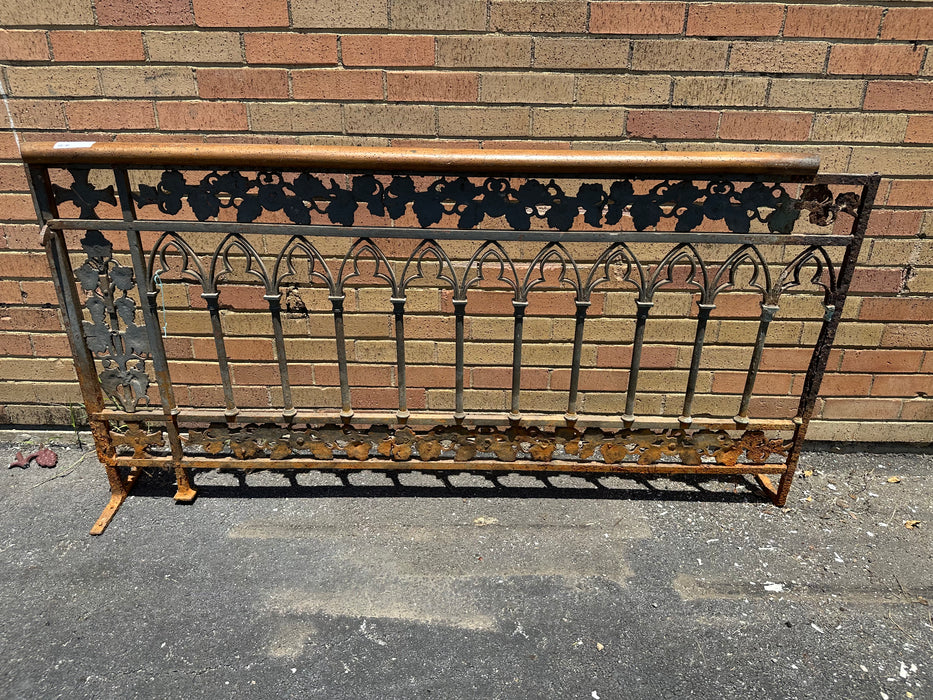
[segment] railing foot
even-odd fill
[[[90,530],[91,535],[101,535],[113,519],[118,509],[126,499],[138,479],[141,469],[138,467],[133,467],[125,480],[121,479],[117,473],[113,475],[119,484],[114,487],[114,479],[111,480],[112,488],[111,498],[101,514]]]
[[[758,483],[775,505],[783,505],[777,503],[777,499],[778,493],[771,480],[766,474],[756,473],[754,475]]]
[[[175,470],[177,485],[177,489],[174,497],[175,503],[191,503],[196,499],[197,492],[192,485],[192,481],[189,470],[182,467],[176,467]]]

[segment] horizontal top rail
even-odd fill
[[[717,175],[728,174],[794,176],[812,176],[819,170],[819,155],[765,152],[583,151],[448,149],[430,148],[386,148],[245,144],[187,144],[88,142],[36,142],[22,145],[22,159],[28,163],[49,165],[168,166],[310,168],[356,171],[363,170],[386,172],[462,172],[482,174],[529,173],[562,174],[664,174]]]

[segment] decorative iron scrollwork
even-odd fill
[[[657,432],[646,429],[609,432],[594,428],[581,432],[567,428],[546,431],[531,427],[512,427],[505,430],[484,426],[470,429],[459,426],[438,426],[426,431],[375,426],[363,431],[331,425],[319,427],[281,427],[274,425],[247,425],[239,427],[215,424],[204,430],[190,430],[186,443],[211,455],[226,455],[242,460],[261,458],[280,460],[296,457],[310,457],[321,460],[346,459],[361,462],[378,457],[401,462],[449,459],[466,464],[478,459],[508,462],[527,460],[544,463],[559,461],[653,464],[671,462],[697,466],[709,461],[734,466],[743,455],[752,464],[765,464],[772,455],[785,455],[789,446],[781,439],[768,439],[762,431],[747,431],[736,437],[725,431],[698,430],[690,432],[678,429]]]
[[[148,449],[155,447],[160,447],[164,445],[163,428],[158,426],[153,429],[148,429],[142,422],[129,422],[123,431],[115,430],[111,431],[111,439],[115,447],[119,448],[125,446],[133,450],[133,458],[144,458]]]
[[[860,204],[860,196],[854,192],[846,192],[840,193],[834,197],[832,190],[826,184],[818,184],[804,186],[800,199],[795,206],[802,210],[809,210],[809,222],[821,226],[826,226],[832,223],[841,211],[855,217]]]
[[[135,287],[133,270],[118,263],[112,258],[113,246],[99,231],[89,230],[80,243],[88,258],[74,272],[82,290],[89,293],[85,305],[91,319],[82,321],[87,346],[101,361],[103,368],[98,375],[103,391],[125,411],[134,412],[143,404],[149,405],[147,391],[150,381],[146,371],[146,364],[150,351],[146,328],[136,324],[136,303],[127,293]]]
[[[323,178],[304,171],[288,179],[283,171],[259,171],[252,178],[237,171],[207,173],[199,182],[189,183],[181,170],[166,170],[156,186],[140,184],[135,204],[141,208],[154,205],[164,214],[176,215],[186,201],[197,219],[202,221],[217,217],[222,209],[235,209],[237,222],[253,222],[265,212],[281,212],[295,224],[310,224],[314,213],[326,217],[333,225],[352,226],[361,207],[373,215],[398,220],[410,210],[422,228],[429,228],[454,215],[459,229],[473,229],[487,218],[503,218],[513,230],[529,230],[536,219],[552,229],[567,231],[581,215],[584,224],[595,227],[618,225],[626,211],[639,231],[657,226],[664,219],[674,219],[676,232],[694,231],[706,219],[722,221],[730,232],[747,233],[755,220],[765,224],[772,233],[791,232],[802,207],[781,185],[755,181],[740,189],[736,182],[720,178],[705,182],[663,180],[643,193],[636,193],[635,180],[612,181],[607,190],[601,183],[582,183],[575,194],[566,191],[552,179],[545,183],[529,177],[518,184],[507,178],[441,177],[421,188],[407,175],[381,179],[369,174],[353,176],[347,188],[332,178]],[[837,210],[847,210],[848,198],[837,205]]]

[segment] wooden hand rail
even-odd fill
[[[650,173],[705,175],[728,174],[794,176],[812,176],[819,170],[819,155],[765,152],[586,151],[449,149],[417,148],[408,149],[250,144],[161,144],[94,142],[37,142],[22,145],[22,157],[26,163],[50,165],[84,164],[91,165],[172,166],[310,168],[328,170],[376,170],[384,172],[468,172],[480,174],[531,173],[643,174]]]

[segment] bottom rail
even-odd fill
[[[733,465],[710,464],[688,465],[677,463],[659,463],[646,465],[634,463],[611,464],[607,463],[559,461],[541,462],[518,460],[509,462],[472,460],[468,462],[441,460],[427,462],[372,459],[365,460],[335,459],[331,460],[297,459],[278,460],[258,458],[243,460],[231,457],[211,458],[197,458],[186,460],[186,467],[194,469],[280,470],[298,469],[302,470],[411,471],[452,471],[473,472],[492,471],[511,472],[596,473],[605,475],[626,474],[677,475],[784,474],[787,466],[781,463],[765,464],[740,463]],[[169,458],[151,458],[117,457],[117,466],[174,468],[174,462]]]

